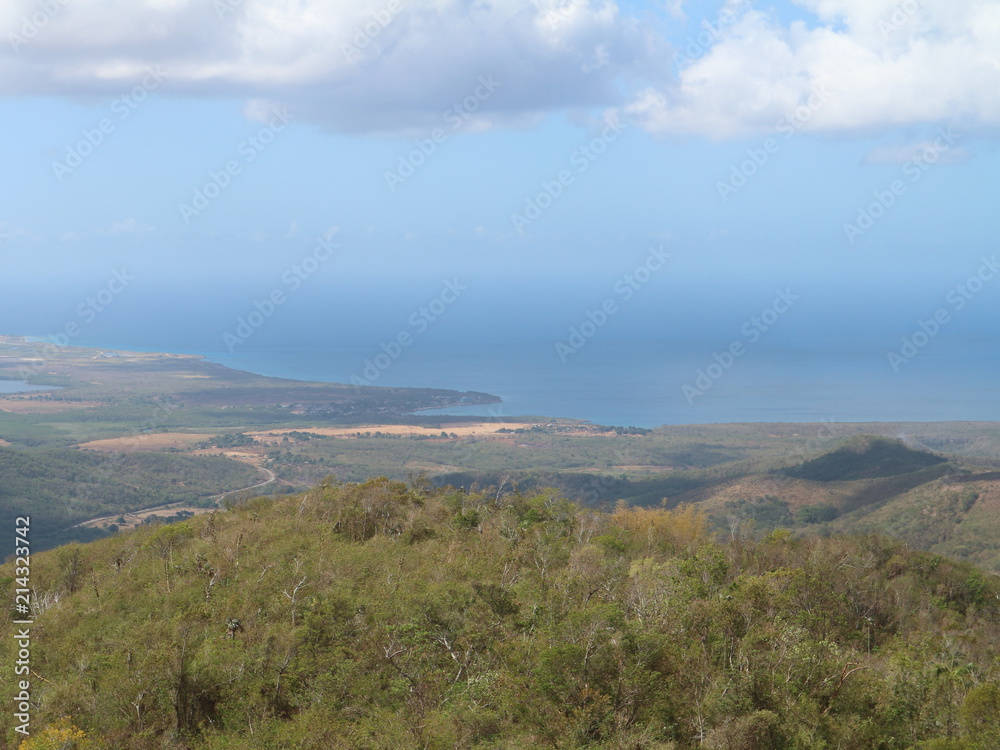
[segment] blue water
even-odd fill
[[[681,346],[660,342],[602,342],[594,340],[563,364],[549,342],[451,350],[447,346],[406,351],[372,384],[441,387],[490,392],[504,399],[499,405],[450,409],[449,413],[488,415],[541,415],[577,418],[605,424],[653,427],[663,424],[752,422],[1000,420],[995,354],[992,362],[977,351],[924,352],[894,373],[883,350],[832,350],[758,349],[748,351],[690,402],[682,386],[697,387],[697,370],[705,371],[714,361],[712,348]],[[265,352],[245,351],[230,357],[210,357],[231,366],[267,374],[344,382],[362,370],[361,364],[372,352],[340,350],[324,353],[286,351],[279,362]]]
[[[56,389],[52,387],[31,385],[23,381],[11,380],[0,380],[0,394],[24,393],[46,391]]]
[[[708,370],[729,342],[722,339],[718,346],[660,341],[605,341],[593,339],[562,363],[551,342],[410,346],[383,370],[368,371],[371,385],[433,387],[487,392],[502,397],[501,404],[449,408],[443,413],[490,416],[546,416],[584,419],[603,424],[651,427],[667,424],[754,422],[1000,420],[997,350],[974,346],[928,347],[894,373],[884,348],[839,348],[751,347],[726,370],[711,369],[708,387],[689,401],[682,386],[700,387],[696,373]],[[168,349],[201,355],[232,368],[278,377],[329,382],[352,382],[352,378],[365,378],[365,367],[382,351],[376,347],[310,348],[308,344],[254,347],[252,340],[233,353],[205,348]]]
[[[349,383],[357,377],[373,385],[431,387],[492,393],[504,399],[500,405],[449,409],[450,413],[507,416],[532,415],[584,419],[603,424],[653,427],[663,424],[750,422],[1000,420],[1000,334],[994,322],[1000,317],[1000,297],[986,291],[963,310],[893,371],[888,356],[945,302],[942,293],[904,293],[903,287],[802,289],[802,299],[757,341],[751,342],[742,327],[775,296],[769,288],[747,283],[745,295],[734,281],[729,287],[652,289],[625,305],[575,351],[560,357],[556,350],[610,292],[606,285],[580,291],[567,279],[541,284],[475,286],[424,332],[411,322],[411,314],[438,293],[437,285],[409,289],[376,285],[302,291],[229,353],[223,339],[268,291],[265,284],[248,291],[238,284],[155,290],[122,298],[92,323],[77,317],[73,304],[82,292],[62,295],[62,308],[32,297],[0,299],[0,316],[14,333],[54,334],[74,320],[83,331],[71,343],[82,346],[198,354],[233,368],[294,379]],[[744,344],[742,354],[729,362],[725,353],[733,342]],[[402,333],[410,334],[410,344],[395,351],[391,343]],[[934,282],[945,291],[950,282]]]

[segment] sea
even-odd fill
[[[75,315],[72,304],[59,308],[26,299],[4,311],[12,333],[50,340],[75,320],[80,330],[69,343],[87,347],[194,354],[235,369],[289,379],[382,386],[442,388],[490,393],[502,399],[496,404],[447,408],[444,413],[490,417],[535,416],[569,418],[607,425],[648,427],[683,424],[753,422],[820,422],[1000,421],[1000,333],[997,329],[1000,301],[983,296],[935,328],[932,315],[944,300],[926,296],[892,298],[883,290],[845,300],[840,293],[805,295],[784,314],[768,313],[775,291],[746,300],[720,292],[710,297],[681,298],[682,291],[620,305],[616,313],[601,319],[602,289],[559,299],[552,286],[536,290],[503,289],[474,303],[471,291],[431,323],[419,311],[438,290],[432,286],[413,294],[331,292],[295,299],[266,319],[253,316],[255,296],[186,290],[179,305],[177,296],[136,295],[117,303],[92,322]],[[240,329],[239,321],[261,324]]]
[[[823,422],[1000,421],[997,353],[956,348],[923,352],[894,370],[885,351],[862,348],[821,349],[746,347],[742,355],[733,357],[725,341],[716,348],[665,341],[590,341],[563,361],[552,342],[507,342],[491,345],[437,345],[402,349],[394,360],[380,347],[315,348],[307,343],[257,347],[250,342],[233,352],[196,346],[144,347],[109,340],[80,342],[86,346],[194,354],[235,369],[286,379],[385,386],[443,388],[490,393],[503,400],[496,404],[454,407],[423,412],[491,417],[534,416],[573,418],[600,424],[655,428],[661,425],[748,422]]]

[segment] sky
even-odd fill
[[[720,314],[730,332],[787,289],[824,320],[823,336],[849,338],[867,329],[870,315],[893,319],[901,335],[942,306],[949,292],[975,275],[994,254],[1000,126],[1000,2],[993,0],[626,1],[584,0],[6,0],[0,7],[0,265],[0,311],[11,333],[62,331],[67,324],[145,315],[195,326],[202,311],[213,309],[212,340],[276,292],[289,307],[297,297],[330,306],[326,324],[352,334],[352,308],[392,330],[420,303],[435,300],[447,281],[469,289],[500,326],[567,331],[608,299],[624,306],[627,287],[632,318],[654,329],[669,307],[676,334],[701,331],[692,320]],[[995,296],[987,285],[968,304],[991,310]],[[455,333],[476,337],[483,327],[455,321]]]

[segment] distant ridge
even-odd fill
[[[901,440],[869,435],[863,435],[851,439],[837,449],[784,471],[787,476],[819,482],[853,481],[888,477],[911,473],[947,462],[944,458],[928,452],[915,450],[906,446]]]

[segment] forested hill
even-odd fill
[[[779,531],[758,542],[737,534],[713,541],[696,509],[619,509],[611,514],[585,510],[552,494],[470,494],[378,479],[363,484],[319,486],[305,494],[249,502],[230,511],[37,554],[30,569],[37,607],[32,642],[33,736],[22,749],[54,748],[56,735],[76,735],[77,748],[120,750],[179,748],[198,750],[490,748],[710,749],[714,750],[1000,748],[1000,587],[974,568],[876,537],[794,539]],[[11,617],[4,613],[0,663],[14,663]],[[0,568],[0,595],[13,601],[13,566]],[[12,711],[0,712],[0,736],[15,747]]]
[[[34,539],[33,549],[47,548],[66,541],[69,526],[103,514],[114,514],[181,501],[202,502],[211,495],[254,484],[261,474],[255,468],[228,458],[216,456],[190,456],[160,453],[108,454],[57,448],[28,450],[0,447],[0,522],[12,530],[16,516],[30,515],[38,532]]]
[[[947,459],[924,451],[913,450],[900,441],[877,436],[867,435],[854,438],[841,447],[786,471],[789,476],[821,482],[851,481],[882,478],[906,474],[946,463]]]

